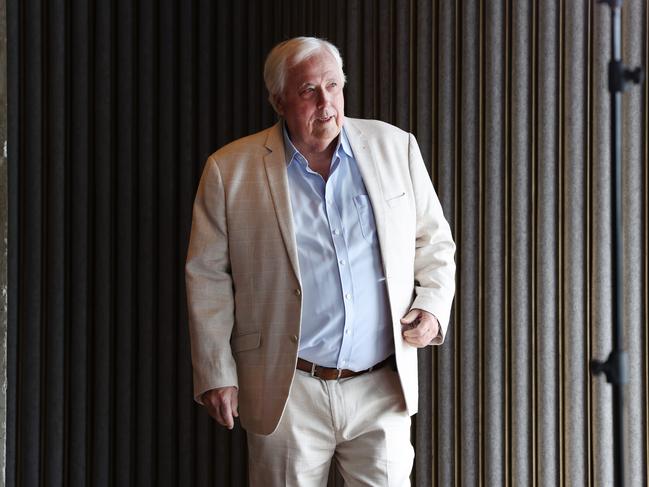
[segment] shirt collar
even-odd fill
[[[286,162],[288,167],[295,158],[301,165],[306,166],[306,160],[294,145],[290,139],[285,122],[282,126],[285,150]],[[336,155],[342,158],[342,154],[352,157],[353,155],[351,147],[348,140],[344,126],[342,127],[338,141],[337,146],[334,152],[334,160]]]

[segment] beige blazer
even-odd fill
[[[234,386],[239,387],[239,409],[242,426],[252,433],[269,434],[275,430],[284,409],[295,371],[300,333],[302,296],[281,123],[268,129],[233,142],[214,153],[207,160],[195,200],[186,272],[195,397],[198,402],[203,392],[217,387]],[[408,411],[414,415],[418,406],[417,350],[402,341],[400,320],[412,307],[432,312],[441,323],[440,344],[446,333],[454,291],[455,245],[414,136],[384,122],[346,118],[344,125],[374,210],[392,317],[397,367]]]

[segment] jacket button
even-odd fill
[[[295,289],[295,291],[294,291],[296,296],[299,296],[297,297],[301,296],[301,290],[299,289]]]
[[[290,339],[293,343],[297,343],[298,341],[298,337],[296,335],[292,335],[290,338]]]

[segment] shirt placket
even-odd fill
[[[344,308],[344,326],[342,332],[342,339],[336,368],[344,369],[349,367],[351,355],[353,334],[352,324],[354,317],[354,289],[351,268],[349,264],[349,252],[344,223],[339,203],[336,198],[336,189],[344,190],[344,187],[339,187],[339,180],[344,179],[339,159],[332,164],[332,171],[325,187],[325,201],[328,221],[338,268]],[[344,201],[344,195],[340,195],[340,199]]]

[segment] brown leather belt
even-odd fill
[[[341,369],[322,367],[300,358],[297,361],[296,369],[310,373],[313,376],[325,380],[335,380],[343,378],[347,378],[357,376],[371,371],[380,369],[386,365],[394,363],[394,357],[393,355],[366,370],[358,371],[354,371],[347,369]]]

